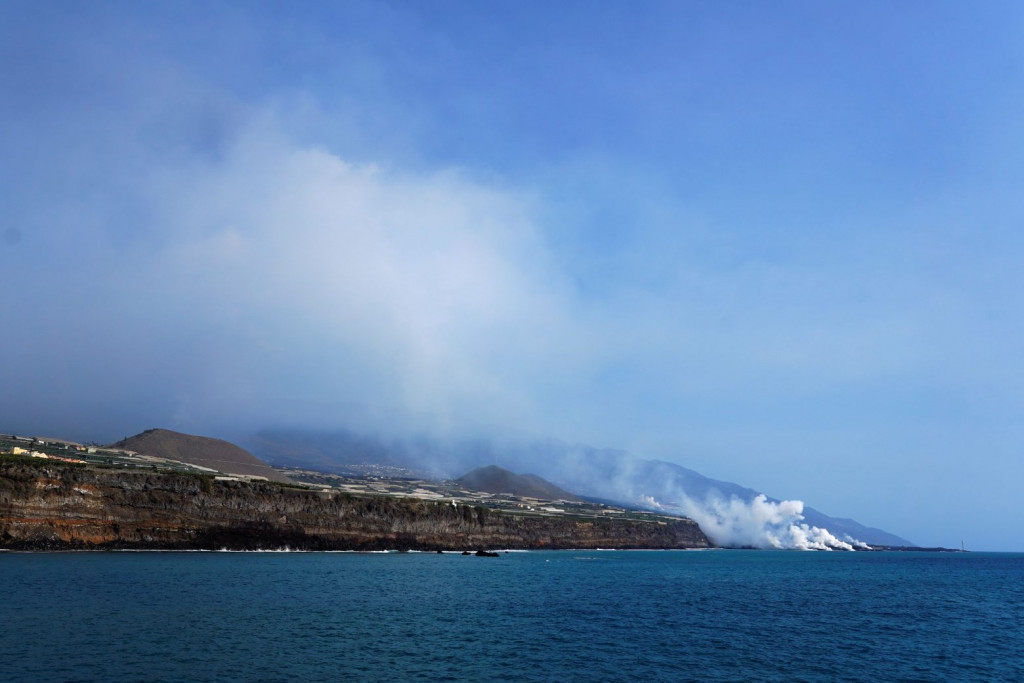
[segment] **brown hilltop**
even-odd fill
[[[265,477],[270,480],[287,481],[287,478],[245,450],[229,442],[213,438],[185,434],[164,429],[150,429],[136,435],[114,443],[110,447],[168,459],[217,470],[229,474]]]
[[[475,469],[456,480],[458,484],[470,490],[496,494],[503,493],[546,500],[581,501],[579,497],[562,489],[538,476],[531,474],[520,475],[493,465]]]

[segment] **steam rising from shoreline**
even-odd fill
[[[578,495],[692,518],[715,544],[724,547],[836,550],[870,549],[867,543],[854,538],[850,534],[877,533],[872,543],[892,543],[879,537],[891,536],[880,530],[866,528],[854,521],[831,518],[797,500],[773,500],[756,490],[725,481],[714,480],[676,464],[637,457],[626,452],[557,442],[481,439],[466,441],[429,438],[385,440],[378,436],[359,436],[353,433],[338,433],[330,437],[267,431],[255,452],[285,448],[289,452],[296,446],[329,461],[332,454],[344,454],[344,458],[366,458],[406,465],[442,478],[457,478],[475,467],[495,465],[517,472],[530,472]]]
[[[721,496],[709,495],[702,502],[682,494],[677,505],[660,505],[651,495],[643,498],[645,505],[668,511],[677,511],[696,521],[707,536],[718,545],[725,547],[748,547],[770,549],[833,550],[853,550],[857,547],[868,548],[867,544],[854,539],[841,540],[826,529],[806,524],[803,515],[804,502],[797,500],[769,501],[764,494],[759,494],[749,501],[733,496],[727,499]]]

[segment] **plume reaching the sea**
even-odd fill
[[[849,542],[838,538],[826,529],[805,523],[803,514],[804,502],[797,500],[770,501],[763,493],[748,501],[735,496],[727,498],[710,493],[702,502],[682,494],[678,506],[661,505],[652,496],[644,496],[643,501],[647,506],[682,513],[698,522],[701,528],[716,544],[727,547],[743,547],[814,550],[853,550],[857,547],[867,547],[863,543],[852,538]]]

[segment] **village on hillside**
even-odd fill
[[[0,434],[0,454],[4,454],[59,461],[65,463],[127,469],[146,469],[201,474],[220,474],[217,470],[174,460],[127,450],[109,448],[93,444],[85,444],[54,438]]]

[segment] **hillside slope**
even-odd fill
[[[164,429],[150,429],[111,445],[110,448],[116,448],[178,461],[213,469],[228,474],[265,477],[277,481],[286,481],[285,477],[247,451],[229,442],[212,438],[185,434]]]
[[[497,466],[492,465],[475,469],[456,480],[458,484],[470,490],[496,494],[503,493],[554,501],[560,500],[573,501],[581,501],[579,497],[560,488],[538,476],[530,474],[520,475]]]

